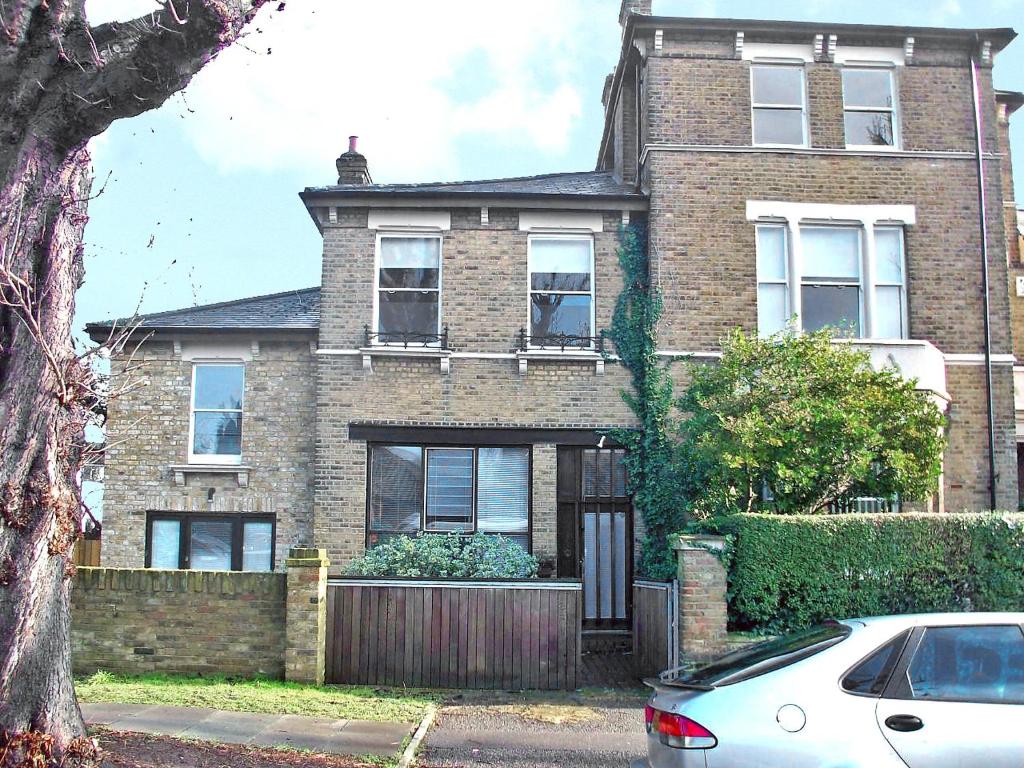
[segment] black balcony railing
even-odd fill
[[[449,333],[447,324],[442,328],[441,332],[432,334],[426,333],[399,331],[374,332],[368,326],[364,326],[365,346],[369,347],[374,345],[395,346],[406,348],[413,347],[429,347],[449,350]]]
[[[521,328],[518,333],[517,346],[518,351],[526,351],[532,349],[547,349],[596,351],[600,353],[604,353],[604,336],[583,336],[560,333],[547,335],[529,335],[525,328]]]

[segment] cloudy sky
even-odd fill
[[[347,147],[347,135],[358,134],[375,182],[451,180],[593,169],[602,121],[600,95],[604,77],[614,66],[618,49],[617,0],[434,0],[289,0],[281,13],[274,2],[258,17],[245,41],[229,49],[195,78],[187,90],[153,113],[116,123],[92,144],[97,192],[86,233],[87,281],[79,296],[79,323],[130,314],[143,296],[142,311],[155,311],[315,285],[319,282],[320,238],[296,194],[304,187],[335,182],[334,158]],[[1024,31],[1024,0],[906,0],[899,4],[877,0],[654,0],[655,14],[938,26],[1014,26]],[[152,0],[87,0],[91,23],[136,17],[154,7]],[[997,58],[996,87],[1024,91],[1024,39]],[[1013,131],[1019,186],[1024,183],[1024,120]]]

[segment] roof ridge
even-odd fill
[[[383,187],[395,186],[406,187],[439,186],[451,186],[467,184],[483,184],[501,182],[547,179],[562,176],[597,175],[612,174],[612,170],[578,170],[519,176],[482,179],[468,179],[448,181],[411,182],[407,183],[399,182],[384,184],[358,185],[336,185],[340,186],[349,186],[356,187],[360,186]],[[312,187],[316,189],[320,187]]]
[[[320,291],[322,286],[315,286],[302,289],[295,289],[255,296],[201,305],[197,305],[153,313],[140,313],[131,317],[118,318],[110,320],[87,323],[86,327],[109,325],[116,323],[122,323],[137,318],[144,320],[157,319],[184,312],[188,312],[222,308],[261,300],[278,298],[286,296]]]

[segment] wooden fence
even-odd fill
[[[372,685],[519,690],[524,689],[575,689],[578,684],[581,648],[582,589],[579,581],[553,580],[506,581],[466,581],[341,578],[328,581],[326,668],[327,682]]]
[[[101,539],[80,538],[75,543],[73,554],[73,562],[76,566],[87,567],[100,567]]]
[[[662,671],[677,667],[679,663],[678,618],[677,614],[679,597],[678,582],[673,580],[667,582],[636,579],[633,584],[633,621],[634,667],[638,677],[654,676]]]

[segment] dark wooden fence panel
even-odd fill
[[[345,578],[329,580],[327,611],[327,681],[334,683],[420,687],[499,689],[575,689],[578,685],[581,646],[582,592],[579,581],[481,582],[451,582]]]
[[[665,670],[678,666],[678,585],[676,581],[663,582],[637,579],[633,585],[633,656],[636,673],[639,677],[653,676]]]
[[[99,567],[101,559],[101,539],[92,539],[80,538],[75,542],[72,560],[76,566],[87,567]]]

